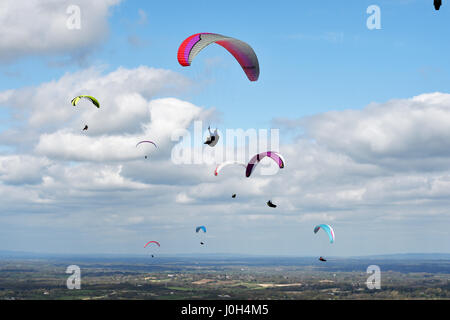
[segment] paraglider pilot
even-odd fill
[[[206,141],[203,143],[213,147],[214,146],[215,146],[218,141],[219,137],[217,130],[217,127],[214,132],[215,133],[212,133],[209,125],[208,130],[210,135],[208,136]]]

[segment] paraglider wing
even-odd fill
[[[214,172],[214,175],[217,176],[222,169],[227,166],[236,164],[241,166],[246,167],[246,164],[241,162],[235,161],[227,161],[217,166]]]
[[[259,74],[259,63],[256,55],[253,49],[246,43],[240,40],[218,34],[210,33],[197,33],[185,39],[180,46],[178,50],[178,61],[183,66],[190,66],[195,56],[203,49],[210,44],[213,43],[220,45],[230,52],[239,63],[250,81],[254,81],[258,80]]]
[[[275,161],[279,167],[280,169],[284,168],[285,164],[284,160],[281,155],[275,152],[271,151],[267,151],[256,155],[250,160],[246,167],[246,177],[250,177],[251,174],[256,166],[263,158],[268,157]]]
[[[441,5],[442,5],[442,0],[434,0],[434,4],[435,10],[439,10]]]
[[[86,99],[90,101],[98,108],[100,108],[100,105],[97,99],[91,96],[87,95],[82,95],[75,97],[71,102],[71,103],[74,107],[75,106],[78,104],[79,100],[84,99]]]
[[[329,238],[330,242],[330,243],[334,243],[335,239],[335,234],[333,229],[330,225],[320,224],[322,225],[317,225],[314,229],[314,233],[316,233],[321,229],[323,229],[327,234]]]
[[[144,143],[149,143],[153,144],[157,149],[157,145],[152,141],[151,141],[143,140],[145,141],[141,141],[136,144],[136,147],[141,144]]]
[[[274,208],[278,207],[277,206],[271,202],[271,201],[270,199],[267,203],[268,206]]]
[[[144,247],[144,248],[151,243],[154,243],[159,246],[157,247],[161,247],[160,246],[159,242],[155,241],[150,241],[146,243]]]
[[[197,228],[196,226],[196,230],[197,234],[200,230],[204,230],[202,231],[206,232],[206,230],[205,226],[198,226]]]

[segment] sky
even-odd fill
[[[351,256],[399,253],[450,253],[450,92],[450,62],[446,57],[450,44],[447,40],[450,21],[450,5],[445,0],[440,10],[435,12],[432,0],[260,1],[192,1],[188,7],[180,1],[90,0],[3,0],[0,4],[0,251],[78,254],[200,254],[207,253],[303,256]],[[236,60],[223,47],[212,44],[199,53],[189,67],[182,67],[177,60],[177,48],[186,37],[199,32],[212,32],[236,38],[250,44],[259,59],[260,73],[258,81],[250,82]],[[269,137],[287,162],[284,168],[277,171],[266,157],[248,179],[240,166],[229,166],[214,177],[215,166],[223,161],[220,154],[245,150],[245,159],[268,148],[248,139],[233,146],[228,131],[261,132],[273,130]],[[219,129],[221,137],[216,148],[203,145],[208,126]],[[190,146],[197,163],[181,163],[175,159],[181,146]],[[331,224],[337,240],[331,245],[325,234],[312,232],[317,224]],[[83,99],[76,108],[69,102],[80,93],[95,96],[102,106],[98,109]],[[380,29],[369,29],[367,23],[373,14],[366,9],[373,4],[379,7]],[[79,28],[68,28],[76,13],[79,8]],[[150,240],[160,241],[161,248],[142,248]],[[158,147],[135,145],[142,140],[154,140]],[[194,233],[199,224],[207,227],[207,233]],[[184,132],[190,140],[173,138]],[[270,199],[278,208],[265,205]],[[81,131],[88,122],[89,130]]]

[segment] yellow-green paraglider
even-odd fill
[[[81,99],[86,99],[90,101],[98,108],[100,108],[100,105],[97,99],[91,96],[87,95],[80,95],[71,100],[71,104],[74,106],[76,106]]]

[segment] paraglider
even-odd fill
[[[434,4],[435,10],[439,10],[442,4],[442,0],[434,0]]]
[[[159,242],[155,241],[150,241],[148,242],[144,245],[144,249],[145,248],[150,244],[153,243],[157,245],[159,248],[160,246]],[[151,254],[151,257],[154,258],[154,254]]]
[[[324,230],[327,234],[329,238],[330,242],[330,243],[334,243],[335,239],[335,234],[333,229],[330,225],[320,224],[321,225],[317,225],[314,229],[314,233],[317,233],[320,229]]]
[[[235,161],[226,161],[217,166],[214,172],[214,175],[217,176],[222,169],[227,166],[232,165],[239,165],[245,168],[246,166],[246,164],[241,162]]]
[[[263,158],[268,157],[272,159],[272,160],[276,162],[280,169],[284,168],[285,164],[285,162],[282,156],[276,152],[271,151],[267,151],[256,155],[249,161],[246,167],[246,177],[250,177],[253,171],[256,166]]]
[[[183,66],[190,66],[193,60],[198,53],[211,43],[215,43],[223,47],[230,52],[239,63],[245,73],[250,81],[257,81],[259,76],[259,64],[258,59],[253,49],[246,43],[240,40],[218,34],[210,33],[197,33],[185,39],[181,44],[178,50],[178,62]]]
[[[136,144],[136,148],[137,147],[141,144],[144,143],[148,143],[153,144],[157,149],[157,145],[152,141],[144,140],[145,141],[141,141]],[[145,159],[147,159],[147,155],[145,155]]]
[[[196,233],[197,233],[201,230],[203,230],[204,233],[206,233],[206,227],[204,226],[200,226],[196,227]],[[204,245],[204,242],[202,241],[199,243],[202,245]]]
[[[219,139],[219,134],[218,136],[217,127],[214,132],[214,133],[211,132],[210,127],[208,127],[209,135],[204,143],[205,144],[209,145],[210,147],[214,147],[217,143]]]
[[[270,199],[267,203],[268,206],[272,208],[276,208],[278,206],[274,204],[273,204]]]
[[[320,225],[315,226],[314,231],[315,234],[321,229],[325,231],[327,234],[329,238],[329,240],[331,244],[334,243],[335,239],[335,234],[333,228],[329,225],[324,224],[320,224]],[[319,260],[324,262],[327,261],[327,260],[322,257],[320,257]]]
[[[100,108],[100,105],[97,99],[91,96],[85,95],[79,95],[71,100],[72,107],[73,106],[77,106],[78,102],[82,99],[84,99],[88,100],[98,108]],[[88,125],[86,124],[82,131],[87,131],[88,129]]]
[[[71,104],[74,106],[76,106],[81,99],[86,99],[90,101],[98,108],[100,108],[100,105],[97,99],[91,96],[87,95],[79,95],[71,100]]]
[[[233,193],[232,198],[236,198],[236,194],[234,194]]]

